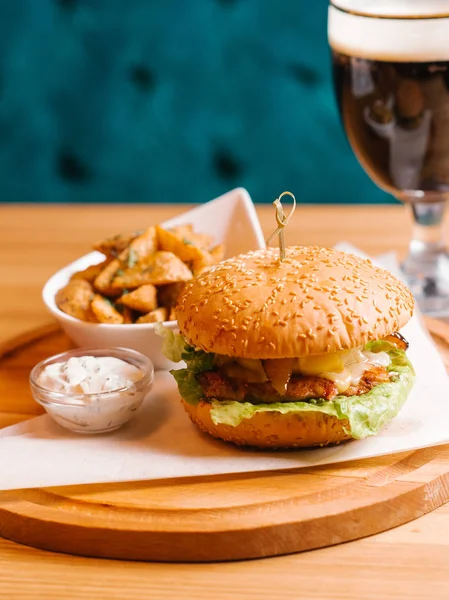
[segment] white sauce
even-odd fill
[[[93,433],[115,429],[130,419],[133,412],[137,410],[143,401],[148,389],[140,390],[133,385],[144,377],[144,373],[133,365],[115,357],[81,356],[83,357],[71,357],[68,361],[55,363],[46,366],[37,379],[37,384],[46,390],[73,395],[52,402],[47,400],[45,407],[54,419],[65,427],[73,430]],[[105,392],[109,392],[106,397],[101,394]]]
[[[375,353],[359,349],[354,349],[347,353],[342,353],[343,365],[343,370],[336,372],[323,372],[320,377],[334,381],[339,392],[343,393],[352,385],[357,385],[362,377],[364,372],[372,366],[378,366],[387,367],[390,363],[390,358],[387,352],[381,352]]]
[[[144,376],[136,366],[114,357],[104,357],[84,356],[82,357],[71,357],[68,361],[47,365],[36,381],[40,386],[53,391],[74,394],[95,394],[117,390],[129,387]]]

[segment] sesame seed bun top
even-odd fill
[[[219,263],[188,283],[180,298],[176,311],[180,331],[189,343],[206,351],[235,357],[260,359],[297,357],[314,354],[331,353],[363,345],[369,341],[383,338],[404,326],[413,313],[414,304],[412,295],[405,285],[389,272],[374,266],[371,261],[331,249],[315,247],[287,247],[285,260],[280,263],[278,250],[274,248],[250,252]]]

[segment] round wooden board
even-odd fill
[[[371,459],[316,468],[248,474],[118,484],[96,485],[0,492],[0,536],[39,548],[87,556],[154,561],[211,561],[244,559],[286,554],[340,543],[373,534],[402,524],[435,509],[449,499],[449,445]],[[70,347],[70,342],[59,330],[51,326],[3,345],[0,349],[0,424],[11,421],[42,412],[29,395],[28,376],[30,368],[40,359]],[[449,368],[449,326],[429,319],[427,323]]]

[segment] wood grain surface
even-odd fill
[[[187,562],[205,562],[267,557],[324,547],[356,539],[395,527],[429,512],[449,500],[449,445],[371,459],[315,468],[235,475],[114,484],[103,484],[0,492],[0,536],[39,548],[87,556],[122,559]],[[0,400],[5,410],[20,401],[25,411],[34,409],[28,383],[30,367],[49,355],[65,351],[73,345],[63,332],[41,327],[27,336],[20,336],[5,346],[7,351],[0,358],[0,385],[6,396]],[[437,330],[438,342],[449,353],[448,338],[449,325],[431,321]]]
[[[127,598],[228,599],[232,598],[263,599],[281,598],[340,599],[447,599],[449,595],[449,505],[447,504],[427,515],[400,527],[365,539],[319,550],[277,558],[229,563],[195,564],[138,563],[84,558],[41,551],[0,539],[0,597],[10,598],[55,599]],[[19,206],[1,206],[0,211],[0,342],[50,322],[40,299],[41,284],[56,270],[85,252],[94,238],[123,229],[131,229],[170,217],[182,209],[171,206],[75,206]],[[404,255],[410,229],[410,221],[402,206],[299,207],[287,234],[287,243],[331,245],[340,240],[352,242],[370,254],[394,248]],[[13,408],[0,413],[0,427],[35,414],[35,407],[27,406],[25,414]],[[273,227],[272,207],[262,207],[259,212],[264,229],[268,233]]]

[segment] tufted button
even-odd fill
[[[66,150],[61,150],[57,157],[57,169],[62,179],[71,182],[83,183],[91,179],[92,175],[91,171],[88,166],[83,163],[82,160],[71,152]]]
[[[129,73],[130,79],[134,85],[143,91],[148,91],[152,89],[155,84],[155,80],[153,72],[146,66],[137,64],[130,67]]]
[[[242,171],[241,165],[235,157],[227,150],[223,149],[220,149],[215,151],[213,158],[213,163],[214,169],[219,177],[226,180],[234,179],[240,176]]]
[[[296,79],[301,83],[307,86],[313,87],[317,86],[320,82],[320,76],[318,72],[313,68],[309,66],[302,63],[294,63],[289,66],[289,71],[295,79]]]
[[[77,3],[77,0],[55,0],[56,2],[61,8],[66,9],[74,9]]]

